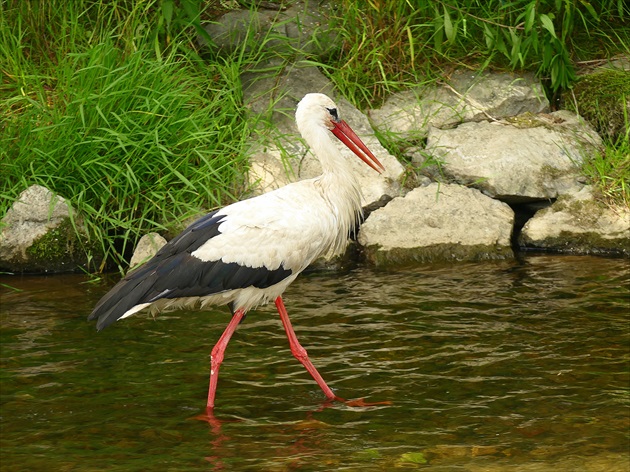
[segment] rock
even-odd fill
[[[467,71],[456,71],[450,79],[448,84],[423,87],[398,93],[389,97],[380,109],[370,110],[369,115],[375,128],[384,133],[392,133],[402,140],[418,140],[426,137],[431,127],[449,128],[464,122],[492,119],[499,119],[524,113],[539,113],[548,110],[549,104],[539,83],[532,75],[518,76],[507,73],[478,73]]]
[[[576,254],[601,254],[630,256],[630,209],[623,207],[610,208],[594,200],[591,187],[586,187],[578,193],[570,195],[563,195],[551,206],[538,212],[525,224],[519,237],[519,245],[526,247],[550,249],[556,251]]]
[[[137,244],[129,264],[130,272],[138,266],[144,263],[153,257],[167,242],[159,233],[151,232],[141,237]]]
[[[73,271],[80,266],[87,266],[89,262],[97,264],[94,260],[88,261],[86,246],[88,242],[85,229],[63,197],[54,194],[44,186],[34,185],[22,192],[1,221],[0,240],[0,269],[12,272],[52,272]]]
[[[271,50],[278,55],[323,55],[336,46],[337,33],[329,26],[328,15],[331,8],[328,1],[298,1],[293,2],[289,7],[280,10],[264,8],[232,11],[225,14],[216,21],[209,24],[204,27],[216,47],[223,52],[230,53],[240,50],[250,51],[255,50]],[[200,43],[206,43],[201,38]]]
[[[418,261],[425,262],[459,260],[473,261],[478,260],[512,258],[513,254],[510,246],[514,215],[508,204],[491,199],[477,190],[455,185],[433,183],[428,186],[414,189],[405,196],[394,198],[386,207],[373,211],[359,230],[358,241],[364,248],[366,259],[377,265],[383,265]]]
[[[265,132],[261,131],[251,141],[249,182],[255,193],[260,194],[283,186],[290,182],[314,177],[322,173],[318,161],[306,147],[300,136],[295,124],[294,115],[297,104],[307,92],[322,91],[335,99],[342,118],[347,121],[382,163],[387,171],[380,175],[361,162],[349,149],[339,142],[340,152],[354,163],[354,167],[362,188],[364,200],[364,206],[379,201],[384,195],[395,196],[400,193],[400,181],[404,172],[403,166],[384,148],[376,137],[365,115],[344,99],[335,95],[333,85],[314,67],[297,67],[288,69],[274,81],[276,87],[270,89],[264,81],[259,81],[248,87],[245,99],[252,112],[260,115],[272,110],[273,127]]]
[[[440,163],[439,169],[434,170],[434,178],[438,179],[443,175],[449,181],[472,186],[479,189],[489,196],[511,203],[516,203],[555,198],[564,193],[579,191],[582,186],[580,182],[580,166],[586,156],[601,146],[601,140],[594,130],[576,115],[567,111],[560,111],[546,115],[524,115],[500,122],[465,123],[454,129],[444,130],[433,128],[429,131],[426,152]]]
[[[294,116],[296,106],[306,93],[317,92],[326,94],[335,100],[339,98],[331,81],[322,74],[318,68],[308,64],[300,62],[288,64],[276,59],[273,63],[273,73],[263,73],[255,68],[243,74],[241,78],[243,89],[243,101],[251,113],[250,121],[259,121],[259,129],[267,130],[271,127],[278,128],[283,131],[296,130]],[[272,65],[268,63],[260,67],[265,68]]]

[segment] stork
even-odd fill
[[[230,338],[249,310],[274,300],[289,341],[291,352],[304,366],[330,401],[339,399],[328,386],[310,360],[305,349],[301,346],[293,329],[282,299],[283,292],[309,264],[321,256],[330,258],[346,249],[349,235],[362,216],[360,187],[349,161],[341,155],[332,138],[333,134],[368,165],[378,172],[385,171],[383,166],[345,121],[341,119],[336,104],[324,94],[310,92],[299,103],[296,110],[296,121],[299,132],[321,163],[323,173],[315,178],[292,183],[276,190],[253,198],[237,202],[203,216],[169,242],[149,261],[120,280],[97,304],[88,319],[97,320],[96,327],[100,331],[119,319],[126,318],[146,308],[154,314],[164,310],[184,308],[201,308],[211,305],[227,304],[232,312],[231,320],[211,352],[210,380],[206,408],[211,412],[214,408],[219,370]]]

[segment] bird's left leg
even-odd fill
[[[282,299],[280,296],[275,299],[275,303],[288,338],[292,354],[301,362],[330,400],[337,400],[338,398],[327,385],[308,357],[307,351],[301,346],[293,329]]]
[[[218,379],[219,369],[224,357],[225,350],[233,334],[245,315],[244,310],[238,308],[234,313],[232,318],[219,340],[211,351],[211,367],[209,387],[207,402],[207,410],[213,409]]]

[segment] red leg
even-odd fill
[[[281,319],[288,338],[292,354],[300,361],[315,380],[328,398],[332,400],[337,400],[338,398],[327,385],[308,357],[307,352],[300,344],[290,322],[285,306],[281,297],[277,297],[275,301],[276,306]]]
[[[224,352],[233,334],[245,315],[244,311],[239,309],[234,314],[230,322],[211,352],[211,366],[209,388],[207,402],[207,409],[210,410],[214,408],[214,404],[220,366],[224,358]]]

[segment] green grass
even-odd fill
[[[603,202],[612,206],[618,205],[630,208],[630,119],[628,115],[627,105],[630,94],[630,72],[614,69],[604,69],[581,77],[572,89],[565,94],[565,106],[574,111],[587,120],[596,130],[603,140],[604,148],[601,152],[589,157],[583,167],[583,172],[596,189],[597,194]]]
[[[607,143],[603,151],[592,156],[587,160],[583,166],[583,172],[587,177],[596,190],[596,194],[602,202],[612,207],[619,206],[625,208],[630,208],[630,141],[627,134],[616,143]]]
[[[466,0],[444,1],[408,0],[398,1],[374,0],[342,0],[335,23],[343,36],[343,46],[337,57],[331,57],[327,69],[331,77],[347,97],[364,107],[377,105],[391,92],[449,74],[456,67],[534,70],[546,85],[551,95],[571,86],[576,79],[576,70],[580,60],[607,57],[620,53],[627,53],[630,42],[630,28],[627,24],[630,8],[623,0],[607,0],[589,3],[570,0]]]
[[[245,147],[250,134],[258,127],[244,111],[239,74],[274,53],[263,45],[245,47],[226,58],[198,49],[199,19],[210,20],[226,9],[227,2],[192,0],[74,0],[8,0],[0,3],[0,176],[0,216],[4,214],[19,193],[31,184],[40,184],[69,199],[85,219],[91,240],[85,250],[96,245],[105,255],[107,264],[122,268],[138,237],[149,231],[174,232],[182,219],[241,198],[247,190],[242,179],[247,167]],[[587,3],[568,0],[489,0],[428,1],[342,0],[334,14],[343,44],[324,59],[314,58],[343,94],[361,108],[377,106],[389,93],[444,77],[456,67],[535,70],[548,85],[550,93],[572,85],[577,61],[628,52],[630,32],[626,24],[629,8],[620,0]],[[627,140],[609,143],[606,153],[585,172],[608,187],[601,193],[628,202]]]
[[[86,24],[78,20],[76,11],[57,4],[48,11],[2,11],[16,20],[12,28],[4,21],[1,29],[4,84],[1,91],[0,112],[4,118],[0,131],[0,159],[2,163],[2,215],[20,191],[32,184],[41,184],[70,199],[73,206],[84,216],[91,237],[98,243],[110,262],[120,265],[139,236],[150,229],[166,230],[165,226],[231,201],[241,195],[245,165],[244,146],[251,131],[243,113],[238,71],[230,62],[206,64],[189,48],[163,47],[157,55],[153,42],[122,40],[124,34],[93,23],[91,32],[85,31]],[[63,13],[45,34],[28,37],[25,23],[37,21],[28,15],[56,15],[52,10]],[[57,39],[54,43],[40,43],[45,37]],[[120,29],[132,29],[130,25],[121,24]],[[101,37],[94,37],[96,30],[102,30]],[[134,24],[136,30],[145,23]]]

